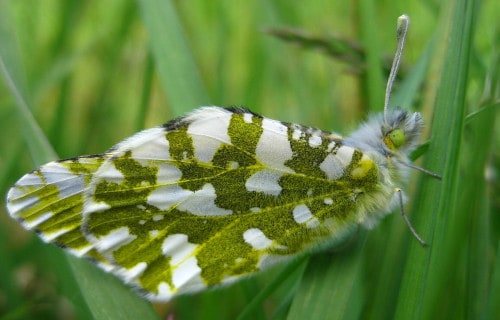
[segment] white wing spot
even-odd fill
[[[340,161],[338,157],[332,154],[328,154],[320,165],[320,168],[326,175],[330,180],[335,180],[341,178],[344,173],[344,168],[345,168],[344,164]]]
[[[144,130],[136,134],[129,138],[124,140],[113,147],[115,154],[122,153],[129,150],[131,151],[131,157],[136,160],[146,159],[151,160],[155,159],[162,160],[170,159],[168,142],[165,136],[165,129],[162,127],[156,127],[150,129]]]
[[[303,136],[303,132],[302,131],[298,129],[294,129],[292,133],[292,139],[294,140],[298,140]]]
[[[93,247],[90,245],[85,245],[85,246],[77,248],[71,248],[67,247],[66,250],[67,250],[78,257],[81,257],[87,254]],[[100,267],[104,269],[105,271],[110,272],[110,271],[112,268],[108,263],[100,261]]]
[[[39,170],[42,174],[46,180],[46,184],[56,184],[59,182],[64,181],[68,179],[68,177],[75,177],[76,175],[70,172],[68,168],[57,162],[51,162],[42,166]]]
[[[161,210],[168,210],[173,207],[181,203],[187,199],[195,193],[189,190],[182,189],[180,186],[174,184],[172,185],[167,185],[159,187],[151,192],[147,199],[148,204],[156,207]]]
[[[329,198],[324,198],[324,204],[329,205],[333,204],[333,199]]]
[[[315,147],[321,146],[322,142],[322,138],[319,136],[315,135],[311,135],[308,142],[310,146],[314,148]]]
[[[128,227],[122,227],[112,231],[108,234],[104,236],[97,238],[95,243],[97,250],[101,252],[104,251],[114,251],[119,248],[131,242],[138,237],[135,235],[130,235]]]
[[[353,152],[354,154],[354,149],[350,147],[343,146],[339,148],[336,155],[337,155],[338,159],[346,166],[350,164],[352,160]]]
[[[228,129],[232,114],[223,109],[205,109],[206,111],[203,118],[196,119],[196,120],[189,124],[187,132],[193,140],[194,154],[199,161],[207,163],[211,162],[215,153],[222,143],[231,144],[228,134]]]
[[[110,209],[111,207],[110,205],[104,202],[98,202],[94,201],[91,194],[90,195],[86,195],[85,200],[83,203],[83,207],[82,214],[84,217],[88,217],[92,212],[96,212],[103,211]]]
[[[158,286],[158,294],[156,295],[152,294],[148,295],[148,298],[153,300],[162,301],[166,301],[170,300],[174,296],[175,292],[166,282],[161,282]]]
[[[82,176],[72,173],[67,167],[60,163],[56,162],[52,162],[42,166],[39,170],[40,174],[42,174],[45,179],[45,185],[55,185],[58,189],[60,199],[66,198],[72,195],[82,192],[85,187],[85,182]],[[32,176],[32,174],[27,174],[29,175],[24,176],[21,180],[28,178]]]
[[[256,228],[253,228],[246,230],[243,235],[244,241],[255,249],[260,250],[264,250],[272,246],[273,242],[273,241],[266,237],[266,236],[260,229]]]
[[[121,275],[127,283],[133,282],[135,280],[147,269],[147,263],[145,262],[140,262],[133,267],[129,269],[121,268],[117,273],[121,274]]]
[[[157,160],[170,160],[169,142],[166,137],[166,133],[163,128],[157,127],[159,128],[152,128],[150,133],[149,130],[145,130],[145,133],[151,137],[149,141],[132,149],[132,158],[136,159]]]
[[[198,265],[196,257],[192,256],[187,259],[173,269],[172,276],[172,281],[174,285],[177,289],[182,289],[183,292],[188,292],[197,291],[206,287],[205,283],[201,277],[201,269]]]
[[[239,163],[235,161],[230,161],[228,164],[228,168],[231,169],[237,169],[239,167]]]
[[[278,121],[264,118],[262,122],[262,127],[263,131],[256,148],[256,157],[263,165],[290,173],[294,171],[285,165],[286,161],[292,158],[293,154],[287,132],[288,132],[288,128]]]
[[[40,233],[39,236],[46,242],[52,242],[60,236],[72,230],[72,226],[64,228],[59,228],[59,229],[53,232],[44,231],[44,233]]]
[[[313,216],[310,210],[306,205],[302,204],[300,204],[293,209],[293,217],[296,222],[300,224],[306,222],[313,217]]]
[[[315,217],[307,206],[303,204],[296,206],[293,210],[293,217],[296,222],[300,224],[305,223],[308,228],[313,228],[318,226],[319,224],[319,220]]]
[[[157,184],[159,185],[163,185],[170,184],[178,182],[181,178],[182,177],[182,173],[179,168],[173,165],[168,164],[164,163],[162,163],[157,166],[158,170],[157,177]]]
[[[172,268],[172,282],[176,289],[185,292],[196,291],[206,287],[200,275],[201,273],[201,268],[197,265],[197,260],[194,254],[198,245],[194,244],[188,242],[188,236],[185,234],[174,234],[167,237],[162,244],[162,253],[166,256],[172,257],[171,258],[170,264]]]
[[[100,176],[99,174],[100,179],[104,180],[104,181],[112,183],[120,184],[124,181],[124,176],[122,172],[115,167],[114,161],[109,161],[102,165],[104,166],[103,167],[104,171],[100,171]]]
[[[327,152],[331,152],[335,147],[336,146],[336,142],[332,141],[333,142],[330,142],[327,148]]]
[[[279,180],[283,173],[272,170],[264,169],[259,171],[254,174],[246,181],[245,185],[246,189],[250,192],[254,191],[259,192],[270,195],[277,196],[281,195],[282,188],[279,184]]]
[[[158,236],[159,232],[159,230],[153,230],[149,231],[149,234],[150,238],[156,238]]]
[[[34,172],[26,174],[20,179],[16,183],[15,188],[17,189],[10,189],[13,191],[9,191],[9,195],[10,193],[12,198],[16,198],[20,196],[23,196],[24,194],[25,193],[20,190],[17,188],[37,186],[41,185],[45,185],[45,183],[41,178],[39,175],[41,173],[37,171],[34,171]],[[47,164],[48,165],[51,163]]]
[[[174,234],[169,236],[163,241],[162,248],[162,253],[166,256],[171,257],[170,265],[174,266],[180,263],[186,259],[191,255],[193,255],[195,250],[198,246],[197,244],[193,244],[188,242],[188,236],[185,234]]]
[[[7,198],[7,207],[9,212],[12,217],[17,218],[22,217],[23,219],[27,218],[23,215],[23,211],[29,208],[38,204],[40,200],[38,196],[34,196],[22,198],[26,195],[26,192],[21,190],[22,187],[17,186],[11,188],[8,193]]]
[[[178,209],[182,211],[186,211],[196,215],[204,216],[223,215],[229,215],[233,213],[232,210],[220,208],[215,205],[216,194],[214,188],[212,184],[207,183],[201,189],[194,192],[190,197],[186,198],[183,202],[178,205]]]
[[[252,121],[253,115],[250,113],[244,113],[243,115],[243,119],[245,123],[252,123]]]
[[[159,221],[164,219],[164,215],[156,215],[154,216],[153,216],[152,220],[155,221]]]

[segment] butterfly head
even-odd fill
[[[413,113],[400,109],[396,109],[391,111],[387,114],[381,127],[381,137],[386,148],[392,153],[407,153],[414,149],[418,145],[418,140],[422,130],[423,122],[421,114],[417,112]]]
[[[414,113],[400,109],[393,109],[387,113],[385,118],[383,114],[374,115],[358,129],[345,139],[345,144],[366,151],[374,151],[384,156],[403,156],[403,158],[417,146],[419,142],[419,137],[421,133],[423,125],[423,121],[420,113]]]

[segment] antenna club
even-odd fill
[[[397,22],[397,38],[398,40],[405,36],[408,30],[410,22],[410,19],[408,15],[404,14],[400,16],[399,15]]]
[[[397,24],[397,46],[395,55],[391,69],[387,84],[386,91],[384,106],[384,122],[387,126],[387,116],[388,108],[392,91],[392,87],[396,77],[399,67],[401,60],[404,47],[405,41],[409,26],[409,22],[410,20],[408,15],[404,14],[398,17]]]
[[[408,28],[409,22],[410,24],[410,19],[408,15],[406,14],[402,14],[402,15],[398,17],[397,24],[397,28],[398,30],[402,28]]]

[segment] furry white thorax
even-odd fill
[[[380,194],[367,202],[365,210],[360,210],[359,221],[366,227],[370,229],[375,226],[381,217],[395,209],[399,202],[395,190],[403,185],[408,179],[410,172],[410,168],[403,163],[410,163],[408,156],[416,147],[423,127],[423,121],[420,113],[413,113],[399,109],[394,109],[387,114],[387,123],[384,123],[384,118],[383,114],[377,114],[372,116],[365,122],[360,127],[344,140],[344,145],[358,148],[375,161],[379,170],[379,178],[381,189]],[[390,150],[384,142],[384,137],[390,132],[397,129],[404,131],[405,143],[396,150]],[[388,194],[393,196],[387,197]]]

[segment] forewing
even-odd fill
[[[28,229],[35,230],[45,241],[54,243],[79,256],[85,256],[139,289],[150,299],[166,301],[178,294],[199,291],[207,287],[223,284],[254,273],[277,261],[303,253],[312,247],[343,235],[356,225],[359,217],[366,209],[358,197],[377,189],[377,167],[371,159],[356,149],[342,145],[342,137],[318,130],[268,119],[241,109],[225,109],[208,106],[160,127],[143,131],[120,143],[104,154],[51,162],[21,178],[9,192],[7,199],[9,212]]]
[[[116,265],[115,273],[144,291],[150,299],[168,300],[174,295],[202,290],[206,287],[221,284],[255,272],[275,261],[295,255],[328,238],[334,231],[338,236],[353,224],[351,212],[356,210],[355,196],[375,184],[377,173],[373,162],[357,150],[342,145],[341,138],[319,131],[268,119],[239,109],[228,110],[214,107],[201,109],[161,127],[140,133],[112,149],[113,156],[107,159],[95,173],[85,195],[84,227],[87,237],[97,250]]]

